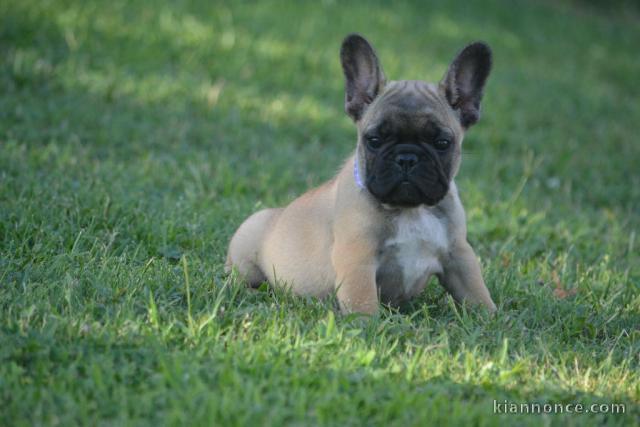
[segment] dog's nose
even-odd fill
[[[410,153],[404,153],[402,154],[398,154],[395,158],[395,162],[404,170],[402,171],[408,172],[413,166],[417,164],[418,159],[417,155]]]

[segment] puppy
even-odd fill
[[[375,51],[365,38],[353,33],[343,41],[340,56],[346,82],[345,109],[356,125],[358,138],[356,150],[332,180],[304,194],[284,208],[266,209],[251,215],[238,229],[230,242],[226,265],[227,272],[234,268],[248,285],[255,287],[267,280],[270,284],[290,287],[296,294],[323,297],[335,292],[343,312],[377,313],[380,302],[397,305],[419,294],[431,276],[436,275],[443,286],[457,301],[483,305],[491,311],[497,310],[483,281],[480,267],[473,250],[467,241],[465,215],[454,180],[461,162],[461,145],[466,130],[479,120],[483,88],[491,68],[491,50],[482,42],[472,43],[458,53],[439,84],[411,80],[387,81]]]

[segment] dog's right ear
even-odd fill
[[[488,45],[482,42],[476,42],[467,46],[457,55],[440,84],[451,107],[458,112],[461,124],[466,129],[478,121],[480,116],[480,105],[484,87],[492,66],[492,53]]]
[[[342,66],[345,77],[345,112],[356,122],[360,120],[366,108],[381,91],[385,83],[385,77],[374,50],[367,40],[358,34],[350,34],[343,41],[340,54]]]

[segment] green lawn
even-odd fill
[[[596,2],[508,1],[373,3],[309,2],[109,1],[0,1],[0,425],[446,425],[633,425],[640,422],[640,224],[640,9],[625,1],[612,11]],[[400,312],[387,311],[370,321],[339,315],[334,301],[318,301],[265,290],[251,292],[222,273],[227,241],[246,215],[264,206],[281,205],[332,176],[355,145],[355,129],[343,111],[343,82],[338,57],[340,40],[353,30],[365,34],[377,48],[388,77],[438,81],[455,52],[470,40],[483,39],[494,48],[494,69],[487,86],[481,121],[467,135],[458,187],[467,210],[469,237],[482,261],[485,278],[500,312],[494,317],[457,309],[434,280],[420,300]],[[494,399],[501,403],[624,403],[625,414],[494,415]]]

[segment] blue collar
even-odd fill
[[[356,149],[356,152],[354,162],[354,171],[353,169],[354,178],[356,185],[361,189],[365,189],[365,186],[362,180],[359,169],[359,161],[358,152]]]

